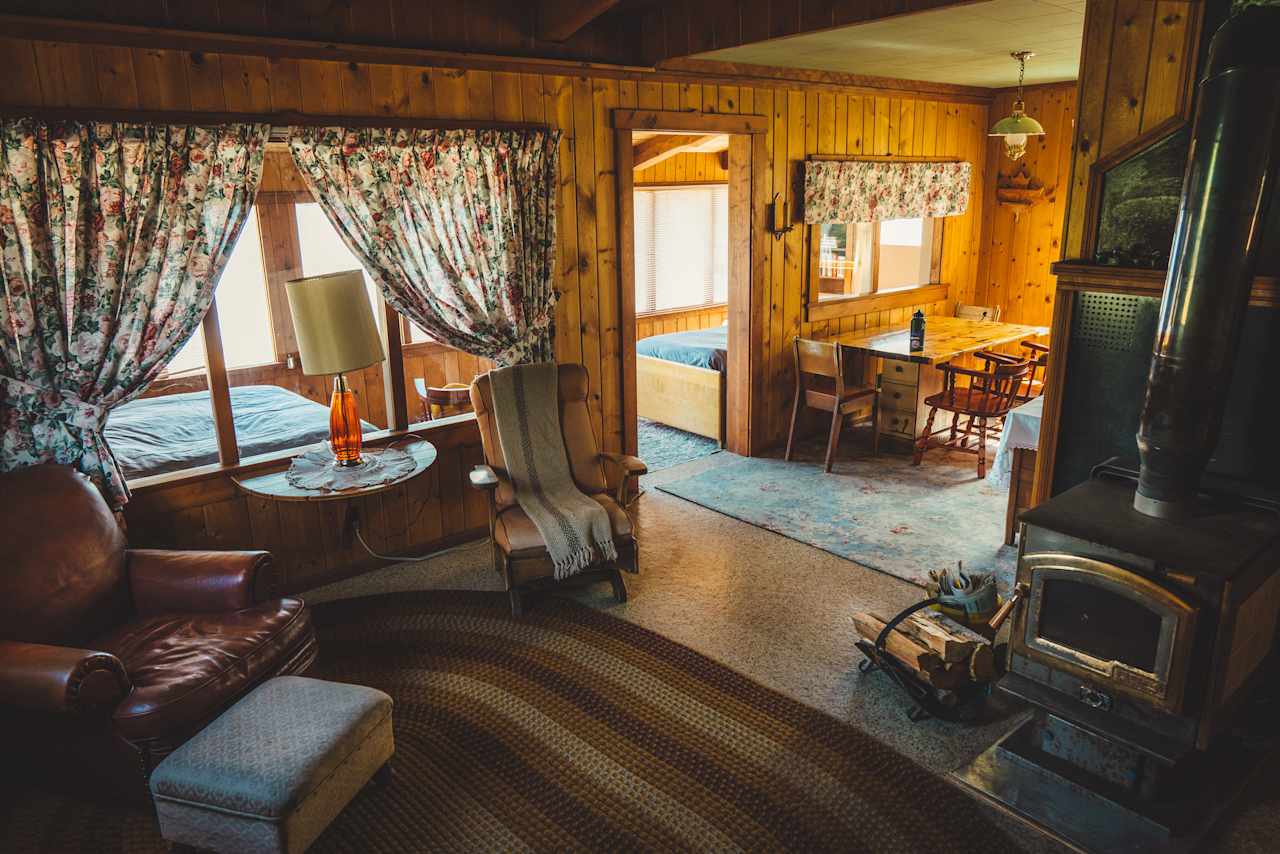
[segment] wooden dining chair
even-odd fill
[[[1000,321],[1002,312],[1000,306],[989,306],[962,304],[956,304],[954,316],[961,319],[980,320],[992,321],[996,322]]]
[[[796,378],[796,386],[791,420],[784,459],[791,461],[796,429],[802,402],[807,407],[832,413],[825,462],[825,472],[831,472],[841,430],[846,417],[859,409],[869,396],[872,403],[870,422],[875,425],[878,407],[877,389],[873,386],[862,386],[847,387],[845,383],[846,354],[854,352],[840,344],[807,340],[797,337],[793,343]],[[873,440],[873,454],[878,453],[878,434]]]
[[[936,367],[943,375],[943,390],[926,398],[925,403],[930,409],[925,426],[917,438],[913,458],[913,465],[920,465],[927,450],[932,447],[943,447],[978,455],[977,472],[979,479],[986,476],[986,448],[990,422],[1000,422],[1018,402],[1017,394],[1030,370],[1030,361],[986,351],[978,351],[973,355],[985,363],[985,368],[980,370],[961,367],[946,362]],[[939,409],[952,414],[950,425],[935,432],[932,427]],[[977,429],[976,446],[969,446],[975,425]],[[958,423],[962,417],[967,418],[962,432]],[[956,382],[961,376],[969,381],[967,385]],[[935,442],[935,437],[943,435],[947,437]]]
[[[1020,343],[1021,348],[1027,352],[1027,359],[1030,364],[1030,370],[1018,393],[1020,402],[1026,402],[1039,396],[1043,393],[1050,348],[1035,341],[1025,340]]]
[[[461,414],[472,411],[470,387],[461,383],[449,383],[444,386],[436,387],[428,386],[423,378],[415,378],[414,383],[419,399],[423,421],[430,421],[456,414]]]

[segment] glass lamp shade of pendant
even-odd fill
[[[330,421],[330,446],[335,458],[335,465],[345,467],[360,465],[363,461],[361,457],[362,439],[361,422],[355,395],[346,385],[342,374],[337,374],[331,400]]]
[[[1025,115],[1023,102],[1020,98],[1015,104],[1011,115],[998,121],[989,132],[989,136],[1004,138],[1006,155],[1012,160],[1019,160],[1026,152],[1028,137],[1044,135],[1045,131],[1038,121]]]

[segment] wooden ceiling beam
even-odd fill
[[[706,141],[705,135],[661,134],[643,140],[635,144],[633,157],[634,169],[643,169],[654,165]]]
[[[539,0],[537,16],[537,29],[539,38],[554,42],[565,42],[581,29],[605,12],[619,4],[620,0]]]

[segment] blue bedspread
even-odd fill
[[[637,354],[682,364],[714,370],[724,373],[727,367],[727,325],[704,329],[658,335],[642,339],[637,342]]]
[[[112,410],[103,434],[129,480],[217,462],[218,454],[210,397],[207,390],[135,400]],[[235,429],[241,458],[327,440],[329,432],[329,409],[289,390],[275,386],[243,386],[230,389]],[[365,432],[378,429],[373,425],[363,422]]]

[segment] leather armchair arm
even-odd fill
[[[606,475],[612,472],[613,476],[607,478],[615,492],[615,498],[620,506],[626,506],[626,489],[629,478],[647,473],[647,465],[636,456],[610,452],[601,452],[600,457],[606,464]]]
[[[132,689],[132,684],[121,661],[112,654],[69,647],[0,640],[0,696],[5,704],[41,712],[58,713],[104,712],[114,708]]]
[[[127,568],[132,596],[137,613],[143,617],[166,613],[203,613],[238,610],[249,607],[269,597],[272,588],[271,555],[265,551],[181,551],[132,549],[127,551]]]

